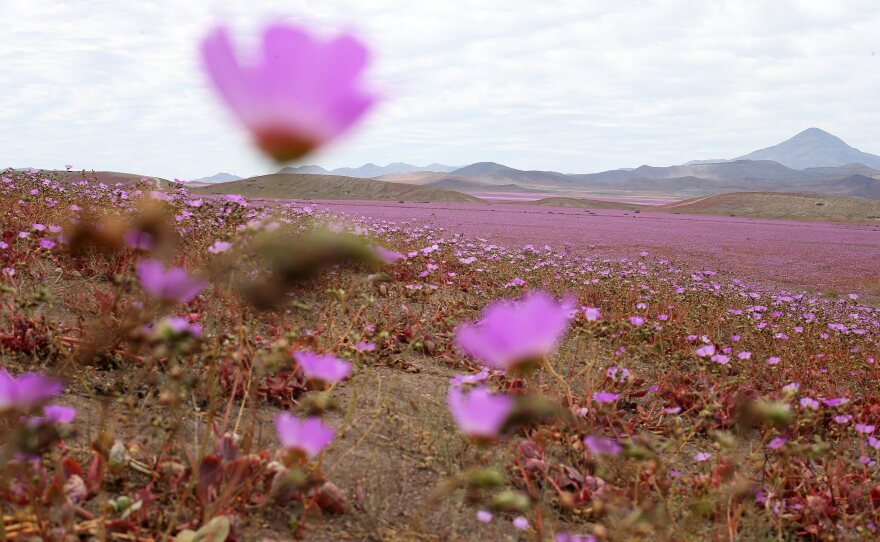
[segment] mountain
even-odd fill
[[[311,174],[330,175],[331,172],[322,167],[315,165],[304,165],[295,167],[289,166],[285,167],[278,171],[279,174]]]
[[[242,177],[227,173],[223,172],[219,172],[211,176],[195,179],[186,182],[191,183],[207,184],[240,180]]]
[[[454,170],[458,167],[433,163],[423,167],[401,162],[395,162],[384,166],[368,163],[356,168],[344,167],[330,170],[314,165],[308,165],[296,167],[284,167],[278,173],[310,174],[333,175],[362,178],[374,178],[386,175],[420,172],[430,172],[447,173]]]
[[[746,155],[736,158],[735,160],[771,160],[795,169],[842,166],[855,163],[862,164],[874,169],[880,169],[880,156],[866,153],[848,145],[841,139],[818,128],[809,128],[791,138],[776,145],[755,151]]]
[[[237,194],[252,198],[326,200],[379,200],[402,201],[444,201],[477,202],[482,201],[477,198],[450,190],[432,187],[393,183],[382,181],[332,175],[304,174],[280,174],[276,173],[224,183],[218,183],[193,189],[193,193],[216,195],[223,194]]]

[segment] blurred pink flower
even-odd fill
[[[284,412],[275,417],[275,425],[279,440],[285,448],[300,452],[310,458],[317,456],[334,439],[335,431],[331,428],[325,426],[320,418],[313,417],[302,420],[287,412]]]
[[[519,530],[527,530],[529,527],[529,522],[526,518],[522,516],[517,516],[512,522],[514,527]]]
[[[466,393],[456,386],[451,386],[447,394],[447,403],[454,420],[461,431],[469,437],[481,439],[493,439],[498,436],[513,407],[513,401],[509,396],[492,394],[487,388],[483,387],[474,388]]]
[[[31,418],[29,423],[33,425],[38,425],[45,422],[60,424],[68,424],[72,422],[76,415],[76,409],[71,407],[67,407],[59,405],[46,405],[43,409],[43,416]]]
[[[786,437],[774,437],[767,445],[767,447],[774,450],[778,449],[784,445],[788,440]]]
[[[596,402],[601,403],[610,403],[614,402],[619,399],[619,394],[614,393],[610,392],[597,392],[593,394],[593,398]]]
[[[15,409],[20,410],[28,410],[44,402],[50,397],[59,393],[62,389],[60,382],[48,378],[38,373],[26,373],[16,378],[12,376],[4,369],[0,368],[0,413]]]
[[[619,455],[622,450],[621,445],[616,440],[603,437],[586,436],[583,440],[584,443],[593,455]]]
[[[166,301],[173,302],[186,303],[190,301],[206,286],[206,282],[190,276],[181,268],[170,268],[166,270],[161,262],[154,260],[145,260],[140,262],[137,267],[137,276],[144,290],[153,297]]]
[[[226,251],[230,249],[232,245],[228,242],[220,240],[216,240],[208,249],[208,252],[214,254],[218,254]]]
[[[584,314],[587,321],[596,321],[600,319],[601,313],[599,308],[589,307],[584,307]]]
[[[478,510],[476,513],[476,518],[478,522],[484,523],[488,523],[492,521],[493,517],[493,513],[483,510]]]
[[[346,378],[349,374],[352,366],[347,362],[339,359],[332,355],[319,355],[312,352],[304,351],[294,353],[294,358],[308,380],[318,381],[330,384],[337,382]]]
[[[523,297],[519,303],[497,302],[486,308],[480,321],[475,324],[462,324],[455,331],[455,341],[458,347],[491,368],[500,369],[514,368],[523,364],[541,359],[554,350],[569,324],[570,306],[557,303],[546,293],[536,292]]]
[[[223,27],[215,28],[202,42],[201,50],[204,66],[219,95],[233,113],[250,131],[260,149],[279,162],[297,159],[348,130],[376,101],[375,97],[361,88],[360,77],[368,59],[368,52],[365,46],[351,35],[342,35],[326,42],[302,26],[286,23],[277,23],[265,27],[262,37],[262,49],[252,64],[243,64],[237,56],[227,29]]]

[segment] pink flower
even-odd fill
[[[619,455],[622,450],[622,448],[619,443],[615,440],[603,437],[586,436],[583,440],[584,443],[593,455]]]
[[[484,312],[481,320],[476,324],[462,324],[455,331],[455,341],[458,347],[490,367],[497,369],[507,369],[516,367],[542,358],[554,350],[569,324],[570,309],[567,305],[555,303],[547,293],[537,292],[523,297],[519,303],[500,302],[490,305]]]
[[[391,264],[406,258],[406,256],[398,252],[393,251],[385,248],[381,246],[374,247],[374,252],[379,259],[380,260],[385,263]]]
[[[451,386],[447,394],[447,403],[455,422],[463,433],[472,438],[492,440],[498,436],[513,407],[513,401],[509,396],[492,394],[486,387],[473,388],[467,395],[458,386]]]
[[[204,66],[220,96],[233,113],[252,133],[257,145],[267,154],[278,161],[294,160],[308,153],[349,129],[375,103],[375,97],[360,88],[360,76],[367,62],[368,50],[351,35],[343,35],[329,41],[322,40],[300,25],[276,23],[263,29],[262,48],[253,64],[243,65],[237,57],[226,28],[218,27],[204,39],[201,49]]]
[[[351,368],[349,363],[339,359],[332,355],[319,355],[312,352],[303,351],[294,353],[294,358],[308,380],[318,381],[330,384],[337,382],[345,378],[349,375]]]
[[[814,410],[818,409],[820,405],[818,401],[809,397],[805,397],[799,400],[800,407],[807,408]]]
[[[171,302],[186,303],[190,301],[206,286],[205,282],[190,276],[181,268],[170,268],[166,270],[161,262],[154,260],[144,260],[137,265],[137,275],[145,291],[155,298]]]
[[[856,431],[863,434],[872,434],[875,430],[875,425],[861,424],[857,423],[854,427],[855,427]]]
[[[476,519],[481,523],[487,523],[491,522],[493,518],[493,514],[487,511],[483,510],[478,510],[476,513]]]
[[[593,398],[596,402],[601,403],[613,403],[619,399],[619,394],[614,393],[610,392],[597,392],[593,394]]]
[[[710,358],[712,362],[718,363],[723,365],[729,363],[730,359],[730,357],[726,355],[722,354],[717,354],[715,355],[714,355]]]
[[[47,422],[59,424],[68,424],[72,422],[76,414],[76,409],[71,407],[67,407],[59,405],[48,405],[43,408],[43,417],[36,417],[31,419],[30,424],[37,425],[43,422]]]
[[[595,536],[591,535],[585,535],[587,536],[570,534],[565,532],[561,532],[555,534],[555,542],[596,542]]]
[[[214,254],[218,254],[226,251],[230,249],[232,245],[228,242],[220,240],[216,240],[208,249],[208,252]]]
[[[376,350],[376,345],[373,343],[365,341],[360,341],[354,345],[355,349],[360,352],[371,352]]]
[[[638,327],[644,324],[645,321],[644,318],[637,316],[633,316],[629,318],[629,321],[633,326]]]
[[[62,389],[60,382],[49,379],[39,373],[26,373],[16,378],[12,376],[4,369],[0,369],[0,414],[9,410],[28,410],[45,402],[50,397],[59,393]]]
[[[774,437],[767,445],[767,447],[774,450],[778,449],[784,445],[788,440],[787,438],[783,437]]]
[[[312,417],[305,420],[301,420],[286,411],[275,417],[276,430],[280,441],[285,448],[302,453],[310,458],[317,456],[334,438],[335,432],[332,428],[326,427],[319,417]]]
[[[699,452],[694,455],[694,460],[697,462],[704,462],[710,459],[712,455],[711,452]]]
[[[526,518],[522,516],[517,516],[512,522],[514,527],[519,530],[527,530],[529,527],[529,522]]]
[[[779,363],[780,363],[781,359],[778,357],[769,357],[765,362],[769,365],[775,365]]]
[[[601,317],[601,313],[599,308],[590,307],[586,307],[582,310],[584,310],[585,317],[587,321],[598,321]]]
[[[705,345],[697,348],[695,352],[697,356],[702,357],[709,357],[715,355],[715,346],[711,344]]]

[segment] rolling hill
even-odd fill
[[[776,193],[753,193],[744,192],[713,195],[650,208],[644,211],[675,213],[801,220],[849,221],[880,221],[880,201],[853,197],[810,194]]]
[[[238,194],[251,198],[331,200],[371,200],[479,202],[478,198],[457,192],[439,188],[410,185],[367,179],[338,176],[307,174],[271,174],[231,182],[214,184],[209,186],[193,189],[193,193],[210,195],[215,194]]]

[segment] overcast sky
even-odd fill
[[[812,125],[823,128],[864,151],[880,154],[880,6],[876,0],[775,0],[753,1],[655,0],[485,0],[266,0],[232,1],[0,0],[4,29],[0,37],[0,166],[64,167],[111,170],[188,179],[224,171],[244,176],[276,169],[260,157],[206,85],[197,54],[198,42],[211,26],[224,21],[245,41],[255,39],[261,24],[279,17],[306,22],[325,34],[354,29],[374,50],[369,79],[387,98],[351,136],[305,161],[333,167],[397,161],[462,165],[478,161],[498,161],[517,168],[588,172],[646,164],[667,165],[698,159],[734,157],[779,142]]]

